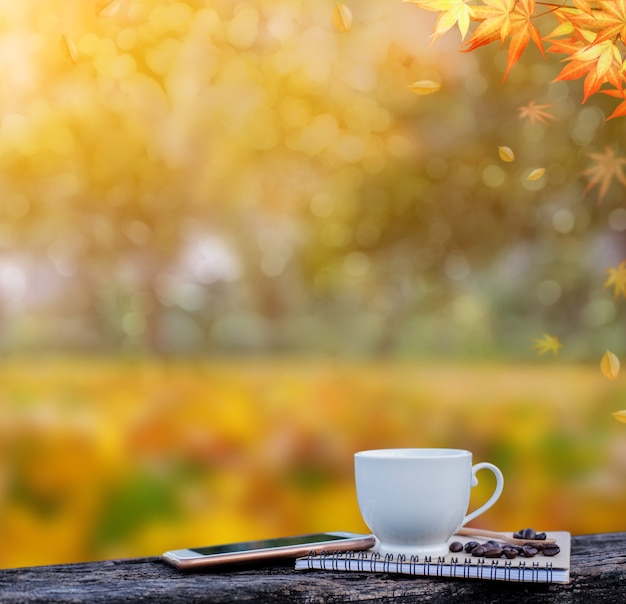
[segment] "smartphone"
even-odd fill
[[[169,564],[179,569],[191,569],[238,563],[246,563],[298,557],[307,555],[311,552],[360,551],[368,549],[375,545],[375,537],[371,535],[365,535],[346,532],[329,532],[236,543],[169,551],[162,554],[162,559]]]

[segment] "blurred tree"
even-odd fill
[[[8,328],[4,347],[34,345],[142,349],[155,352],[338,350],[369,353],[422,348],[407,336],[418,317],[433,316],[454,338],[443,350],[453,353],[474,323],[494,350],[507,343],[492,338],[510,325],[557,323],[560,329],[575,329],[583,315],[595,317],[589,325],[605,324],[611,315],[597,291],[599,274],[624,256],[620,190],[611,185],[599,205],[587,187],[589,153],[601,153],[624,133],[621,121],[604,122],[611,99],[595,98],[579,109],[576,87],[564,82],[545,87],[556,75],[536,51],[527,51],[501,86],[507,57],[496,48],[458,57],[439,40],[436,52],[416,43],[417,14],[411,6],[384,6],[373,0],[352,7],[353,25],[344,34],[333,28],[331,7],[306,2],[266,3],[123,1],[77,7],[50,0],[2,8],[5,21],[22,36],[3,35],[2,65],[10,75],[2,103],[0,154],[3,213],[0,236],[10,267],[29,287],[18,290],[6,276],[4,292],[22,296],[10,311],[19,319]],[[520,119],[519,108],[534,102],[548,106],[553,119],[545,122]],[[426,77],[442,83],[440,93],[416,97],[408,86]],[[18,47],[25,69],[16,71],[6,57]],[[503,144],[514,150],[515,162],[502,162],[497,152]],[[530,182],[527,175],[535,168],[546,168],[544,177]]]

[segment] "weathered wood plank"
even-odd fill
[[[572,583],[568,585],[540,585],[453,579],[416,578],[382,574],[315,571],[295,571],[290,564],[258,568],[241,568],[227,571],[183,573],[167,566],[158,558],[147,558],[0,570],[0,602],[13,603],[46,602],[53,603],[110,603],[138,601],[147,603],[220,602],[324,603],[368,601],[402,603],[433,602],[479,602],[483,604],[516,601],[528,603],[615,602],[626,602],[626,533],[576,536],[572,541]]]

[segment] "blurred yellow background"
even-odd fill
[[[368,531],[359,516],[354,489],[352,455],[358,450],[381,447],[450,446],[471,449],[475,461],[495,461],[504,472],[505,490],[501,500],[474,525],[514,530],[528,526],[581,533],[624,529],[623,508],[626,497],[626,441],[622,425],[610,419],[610,412],[623,403],[626,387],[606,380],[596,368],[560,365],[555,367],[402,363],[264,361],[250,362],[122,362],[73,360],[6,364],[0,375],[3,384],[1,430],[2,454],[0,534],[3,542],[0,563],[6,566],[156,554],[172,548],[328,530]],[[487,472],[473,494],[473,508],[489,495],[492,476]]]
[[[173,548],[321,530],[366,530],[357,511],[351,457],[360,448],[407,446],[460,446],[501,467],[507,481],[502,499],[479,523],[494,529],[622,530],[626,488],[626,430],[610,414],[626,406],[624,378],[609,381],[598,368],[605,349],[624,354],[625,301],[605,288],[606,270],[626,258],[626,213],[620,188],[613,185],[600,204],[587,191],[583,173],[589,154],[625,139],[622,119],[605,123],[608,109],[599,98],[581,106],[579,82],[549,84],[561,68],[529,50],[502,84],[506,55],[496,47],[461,55],[455,37],[429,45],[434,16],[400,1],[362,0],[349,4],[355,21],[346,33],[333,27],[334,2],[315,0],[104,0],[70,3],[59,0],[0,0],[0,428],[0,563],[3,567],[154,554]],[[550,123],[519,120],[519,107],[533,101],[550,105]],[[539,356],[531,345],[546,332],[564,343],[558,356]],[[442,84],[436,95],[416,96],[409,86],[423,79]],[[497,154],[501,144],[515,150],[515,162],[504,164]],[[474,493],[475,505],[489,490],[488,476]],[[528,181],[529,170],[546,167],[545,178]]]

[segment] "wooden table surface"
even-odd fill
[[[218,602],[324,603],[366,601],[404,603],[439,602],[447,604],[469,602],[478,604],[523,602],[528,603],[626,603],[626,532],[572,537],[571,583],[566,585],[543,585],[455,579],[442,579],[366,573],[317,571],[295,571],[291,563],[260,568],[241,568],[236,570],[184,573],[167,566],[157,557],[0,570],[0,602],[28,603],[33,602],[141,602],[145,603]]]

